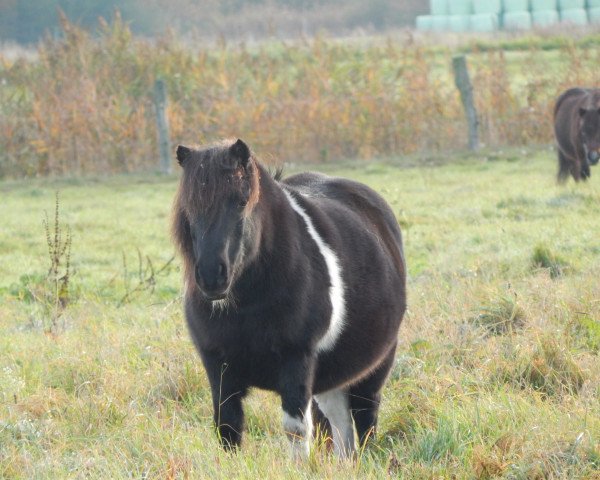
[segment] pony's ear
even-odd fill
[[[584,108],[583,107],[579,108],[579,113],[580,117],[584,117],[587,112],[588,111]]]
[[[179,145],[176,152],[178,163],[183,167],[186,162],[189,158],[191,154],[191,149],[182,145]]]
[[[245,169],[247,166],[251,155],[249,147],[239,138],[229,149],[231,155],[240,161],[241,164]]]

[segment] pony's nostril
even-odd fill
[[[218,262],[211,265],[204,265],[198,264],[195,268],[195,277],[196,283],[201,290],[207,292],[220,292],[227,286],[228,280],[228,270],[226,262]]]
[[[227,278],[227,269],[226,265],[222,262],[220,262],[218,266],[218,272],[217,277],[220,284],[224,284]]]

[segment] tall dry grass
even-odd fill
[[[466,145],[466,130],[459,98],[451,76],[451,49],[416,44],[411,40],[344,44],[318,38],[299,44],[267,43],[254,47],[243,46],[211,48],[200,45],[185,45],[173,34],[153,42],[133,37],[127,25],[117,15],[111,23],[102,21],[96,37],[63,19],[64,38],[44,40],[38,47],[37,60],[0,58],[0,176],[70,175],[154,169],[158,163],[152,94],[155,78],[164,77],[169,89],[168,113],[174,142],[203,142],[222,137],[242,136],[263,154],[287,161],[323,161],[350,157],[365,158],[428,151],[458,150]],[[490,146],[551,142],[550,116],[553,102],[560,90],[574,84],[598,84],[597,72],[600,50],[577,48],[567,41],[560,49],[547,52],[532,47],[529,51],[505,53],[501,51],[472,52],[469,61],[481,124],[482,142]]]

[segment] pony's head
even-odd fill
[[[596,165],[600,159],[600,94],[597,94],[598,99],[592,108],[579,108],[580,124],[580,129],[584,151],[587,160],[590,165]]]
[[[227,299],[237,274],[243,269],[244,262],[255,254],[253,246],[256,227],[252,215],[259,198],[259,171],[255,160],[246,144],[240,139],[234,142],[229,141],[199,149],[181,146],[177,147],[177,160],[184,170],[175,204],[173,231],[175,240],[183,254],[188,286],[194,282],[206,299],[210,301]]]

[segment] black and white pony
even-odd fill
[[[361,444],[375,432],[382,387],[393,363],[399,327],[405,310],[405,266],[400,229],[390,208],[380,196],[364,184],[314,173],[297,174],[282,181],[262,168],[243,141],[235,140],[197,149],[178,146],[177,160],[184,169],[174,206],[173,237],[182,254],[185,271],[185,316],[192,336],[204,364],[212,391],[215,424],[222,443],[227,449],[241,444],[243,424],[242,400],[252,386],[277,392],[282,399],[283,425],[295,455],[306,456],[313,429],[312,410],[328,419],[335,452],[345,458],[355,450],[353,422]]]

